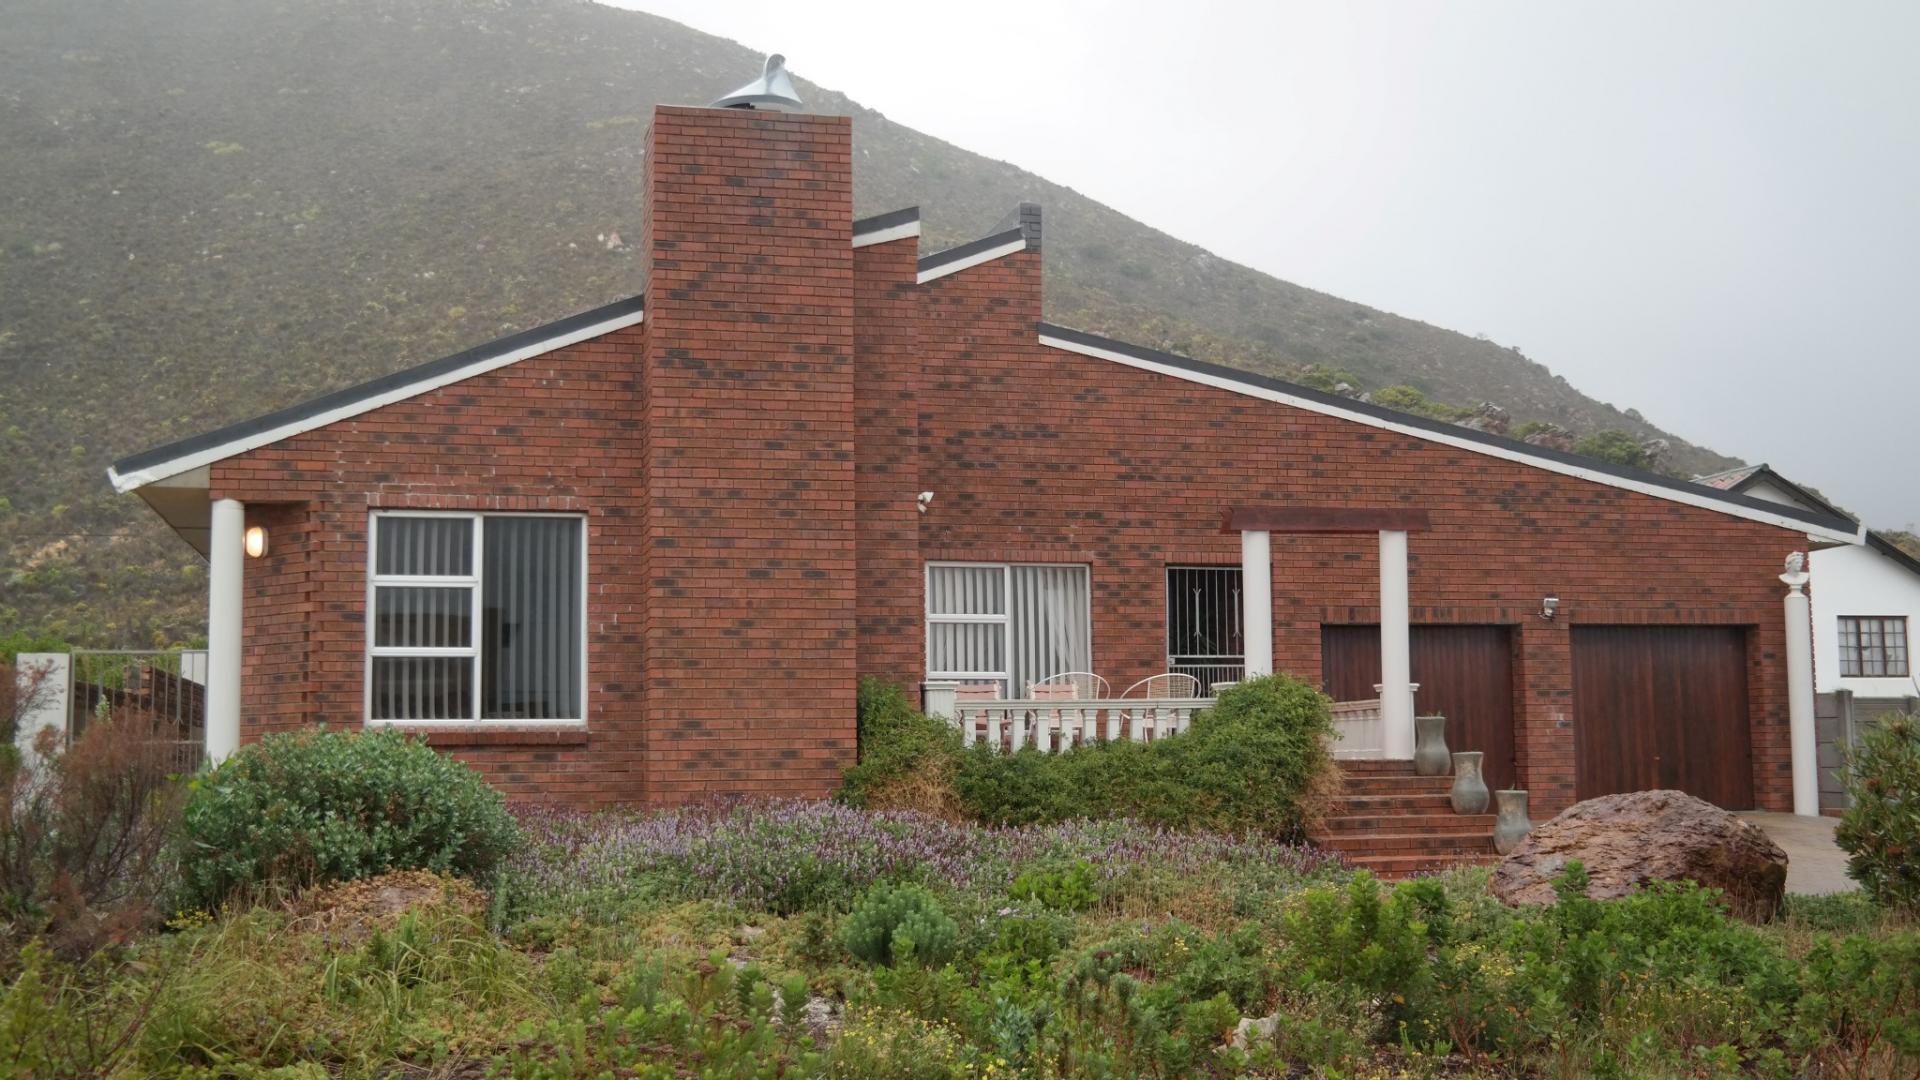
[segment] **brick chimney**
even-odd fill
[[[825,795],[854,756],[856,665],[853,248],[849,118],[739,109],[658,107],[646,140],[644,415],[647,541],[632,570],[647,580],[644,658],[648,799],[681,803],[719,787],[776,794]]]

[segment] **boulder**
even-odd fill
[[[1590,878],[1588,895],[1597,899],[1620,897],[1652,881],[1689,880],[1722,891],[1733,914],[1755,921],[1771,920],[1783,902],[1788,855],[1758,827],[1699,798],[1672,789],[1608,795],[1578,803],[1534,830],[1496,869],[1492,879],[1493,894],[1510,905],[1547,905],[1556,899],[1552,884],[1570,860],[1581,860]]]

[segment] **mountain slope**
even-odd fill
[[[567,0],[0,0],[0,408],[0,542],[8,554],[0,629],[25,623],[116,646],[173,639],[196,631],[204,584],[197,559],[133,499],[112,496],[101,477],[111,459],[634,293],[635,262],[602,237],[639,238],[639,144],[653,103],[703,103],[752,76],[761,58],[736,45],[659,18]],[[1283,376],[1315,363],[1349,371],[1365,387],[1408,382],[1443,402],[1497,401],[1518,420],[1547,419],[1579,432],[1615,426],[1649,438],[1666,434],[1587,397],[1514,351],[1279,281],[1176,240],[1058,185],[902,127],[828,90],[802,83],[810,108],[854,116],[858,213],[922,205],[926,251],[980,235],[1023,198],[1046,207],[1048,315],[1056,321]],[[1670,437],[1670,465],[1703,472],[1732,462]]]

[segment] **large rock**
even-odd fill
[[[1758,922],[1772,919],[1782,903],[1789,856],[1757,827],[1705,801],[1676,790],[1657,790],[1606,796],[1578,803],[1538,828],[1496,868],[1491,885],[1496,896],[1510,904],[1550,905],[1556,898],[1552,885],[1569,860],[1580,859],[1590,876],[1588,895],[1597,899],[1620,897],[1652,881],[1686,879],[1723,891],[1732,913]]]

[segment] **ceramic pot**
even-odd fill
[[[1528,793],[1524,790],[1501,790],[1494,794],[1498,815],[1493,834],[1494,847],[1500,855],[1507,855],[1520,845],[1532,829],[1528,808]]]
[[[1445,776],[1451,768],[1451,758],[1445,739],[1446,718],[1441,715],[1415,717],[1416,739],[1414,762],[1416,776]]]
[[[1457,814],[1482,814],[1489,804],[1490,794],[1482,775],[1483,752],[1463,752],[1452,753],[1452,763],[1455,780],[1451,790],[1451,805]]]

